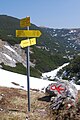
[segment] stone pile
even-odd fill
[[[59,82],[59,80],[55,83],[53,83],[47,86],[49,87],[46,88],[46,92],[50,97],[51,95],[51,106],[50,104],[51,109],[59,109],[61,105],[62,106],[63,106],[67,109],[68,109],[73,106],[76,106],[77,100],[77,96],[78,92],[74,85],[69,82],[65,80],[60,80]]]

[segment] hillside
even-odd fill
[[[49,50],[49,47],[52,46],[54,47],[55,45],[55,43],[51,36],[50,34],[46,33],[46,31],[42,28],[38,27],[35,25],[31,24],[30,30],[31,29],[37,29],[41,31],[42,32],[42,36],[39,38],[37,38],[37,44],[35,46],[31,46],[30,59],[32,64],[36,64],[35,65],[33,68],[31,65],[31,76],[33,76],[40,77],[40,76],[42,72],[46,72],[54,69],[59,66],[68,61],[68,59],[63,57],[63,52],[59,53],[56,54],[53,50],[53,53],[52,50]],[[19,24],[20,20],[16,18],[11,17],[6,15],[0,15],[0,37],[1,41],[5,41],[4,42],[3,48],[1,45],[0,48],[0,52],[3,56],[0,58],[4,58],[5,60],[4,55],[1,53],[7,54],[6,56],[8,55],[9,56],[7,60],[6,58],[6,63],[9,63],[9,61],[12,62],[9,59],[9,57],[14,58],[15,61],[16,59],[14,57],[12,52],[8,49],[7,48],[5,49],[4,45],[6,45],[6,44],[10,47],[17,52],[17,54],[19,55],[15,57],[19,58],[18,57],[22,59],[21,56],[22,58],[20,51],[24,51],[22,52],[25,53],[25,49],[21,49],[19,45],[20,41],[24,38],[16,38],[15,35],[16,35],[15,33],[16,29],[20,29],[20,25]],[[22,69],[22,65],[20,65],[24,63],[24,62],[22,63],[20,59],[19,61],[18,58],[16,62],[15,65],[19,68],[18,71],[16,67],[16,71],[14,70],[15,68],[12,68],[15,66],[10,66],[10,64],[5,64],[4,59],[1,63],[1,64],[3,67],[3,68],[8,70],[17,72],[19,73],[26,74],[25,68],[24,67],[24,73],[20,71],[20,73],[19,70],[21,67]],[[21,64],[18,65],[17,63],[21,63]],[[49,46],[49,41],[50,41],[50,45]],[[53,40],[49,40],[51,39]],[[25,67],[25,64],[24,66]]]
[[[31,46],[30,49],[30,58],[31,64],[34,64],[31,67],[31,76],[41,77],[41,73],[50,71],[65,63],[70,61],[72,59],[78,54],[80,53],[80,29],[59,29],[39,27],[33,24],[31,24],[30,29],[36,29],[41,31],[42,33],[41,37],[37,38],[37,43],[35,46]],[[25,49],[21,49],[19,45],[21,40],[26,38],[16,38],[16,32],[15,34],[16,29],[21,29],[20,26],[20,20],[16,18],[10,16],[4,15],[0,15],[0,37],[1,41],[4,41],[4,45],[6,45],[6,44],[10,47],[17,52],[17,54],[19,55],[15,57],[19,58],[18,57],[22,59],[23,55],[23,54],[19,53],[23,51],[25,58],[24,60],[26,60],[26,58]],[[14,66],[10,66],[10,64],[5,64],[4,60],[1,61],[3,62],[0,62],[4,69],[8,69],[8,70],[17,72],[22,74],[26,74],[26,70],[24,67],[23,70],[25,72],[19,72],[19,68],[20,70],[22,67],[22,66],[26,67],[26,63],[24,64],[25,61],[23,62],[20,60],[16,59],[14,57],[11,51],[8,49],[3,46],[2,48],[0,45],[0,51],[1,55],[0,55],[1,59],[4,58],[5,60],[4,56],[2,53],[7,54],[9,56],[7,60],[6,58],[6,63],[8,63],[9,57],[13,58],[17,61],[16,62],[14,65]],[[15,66],[16,68],[12,68]],[[14,70],[12,69],[16,69],[16,71]],[[6,49],[7,51],[7,52],[5,51]],[[2,58],[1,56],[2,55],[3,55]],[[11,55],[10,53],[11,52]],[[35,67],[32,67],[33,66]]]
[[[80,48],[80,29],[59,29],[49,28],[37,27],[36,25],[32,24],[31,23],[30,29],[37,29],[41,31],[42,32],[42,36],[39,38],[38,38],[37,42],[37,46],[40,46],[48,51],[53,52],[51,53],[55,53],[59,54],[57,53],[63,54],[63,53],[68,55],[79,52]],[[16,18],[5,15],[0,15],[0,38],[4,38],[2,39],[5,40],[9,42],[11,44],[21,43],[19,42],[23,39],[19,38],[16,38],[15,35],[16,35],[15,33],[16,29],[21,29],[20,26],[20,20]]]
[[[0,69],[1,76],[0,81],[0,118],[1,120],[5,119],[18,120],[40,120],[42,118],[44,120],[61,120],[65,120],[65,118],[73,119],[73,120],[77,119],[79,120],[80,116],[79,112],[80,108],[80,102],[78,103],[77,106],[72,108],[68,109],[63,108],[58,110],[54,110],[50,109],[50,105],[51,105],[50,99],[51,97],[45,93],[45,88],[50,84],[54,82],[37,78],[30,77],[30,88],[31,106],[31,112],[28,112],[27,109],[28,105],[27,98],[27,91],[24,90],[27,90],[27,83],[26,76],[19,74],[7,71]],[[80,92],[78,91],[78,100],[80,101],[80,96]],[[77,89],[79,87],[79,89],[77,90],[80,90],[80,87],[77,85],[76,86]],[[27,117],[28,119],[25,118]]]
[[[26,118],[29,118],[29,120],[41,120],[39,119],[43,118],[43,120],[50,120],[50,116],[49,118],[47,111],[47,107],[49,104],[48,102],[44,101],[39,101],[38,99],[45,96],[45,94],[43,93],[41,93],[38,91],[31,90],[30,95],[31,93],[31,111],[32,112],[28,113],[27,108],[28,107],[27,102],[27,92],[23,90],[19,89],[10,88],[0,87],[0,120],[6,119],[7,120],[26,120]]]
[[[72,120],[79,120],[80,116],[79,108],[80,106],[80,102],[77,107],[78,108],[72,108],[69,110],[65,109],[61,109],[57,111],[58,110],[52,111],[51,112],[49,106],[50,104],[51,103],[46,101],[48,100],[49,102],[49,97],[44,94],[44,93],[37,91],[31,90],[30,95],[31,93],[31,112],[27,112],[27,106],[28,108],[27,101],[27,92],[23,90],[19,89],[9,88],[4,87],[0,87],[0,120],[10,120],[8,119],[13,120],[41,120],[39,119],[48,120],[63,120],[67,119]],[[78,98],[80,99],[80,91],[78,94]]]
[[[72,81],[77,84],[80,85],[80,55],[76,56],[71,62],[70,60],[70,64],[65,67],[60,71],[58,72],[58,76],[61,77],[63,78],[61,79],[66,79]]]
[[[67,57],[70,58],[68,57],[73,57],[74,55],[75,54],[79,52],[80,52],[80,29],[57,29],[51,28],[53,29],[49,28],[43,28],[43,29],[46,33],[47,34],[51,35],[50,36],[50,40],[48,45],[46,46],[50,46],[49,47],[52,52],[55,51],[57,53],[61,53]],[[52,44],[50,44],[51,41]],[[53,43],[54,40],[54,45]]]

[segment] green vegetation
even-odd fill
[[[68,75],[69,73],[71,77],[75,77],[74,76],[78,77],[79,80],[80,78],[80,56],[76,56],[70,63],[67,67],[66,70],[68,73]]]
[[[75,53],[74,48],[69,45],[71,43],[68,43],[68,37],[70,37],[70,35],[66,36],[67,37],[62,37],[62,35],[64,35],[68,34],[70,30],[68,29],[57,29],[55,30],[57,34],[57,36],[53,36],[51,35],[54,31],[54,29],[46,28],[42,28],[35,26],[37,25],[31,24],[30,29],[35,30],[33,29],[38,30],[40,30],[42,34],[41,37],[38,38],[37,43],[38,46],[43,46],[50,49],[49,50],[49,51],[54,54],[55,53],[57,54],[58,53],[59,54],[66,55],[66,51],[64,50],[70,51],[69,55],[70,54],[71,54]],[[21,29],[20,26],[20,20],[16,18],[5,15],[0,15],[0,39],[2,39],[9,42],[12,45],[20,43],[20,42],[22,39],[26,39],[24,38],[17,38],[16,35],[16,30]],[[72,40],[69,42],[73,43],[74,41]],[[76,46],[79,48],[80,50],[80,46]],[[67,48],[65,47],[68,46]],[[24,27],[23,29],[25,29]],[[57,49],[57,52],[56,51]]]
[[[38,69],[31,67],[30,68],[30,76],[40,78],[41,74],[42,75],[40,71]]]
[[[17,62],[16,67],[12,67],[5,65],[3,63],[1,64],[3,68],[3,69],[11,71],[17,73],[26,75],[26,68],[21,64],[23,63],[18,63]]]
[[[34,54],[32,54],[31,53],[30,58],[32,62],[35,60],[37,61],[35,62],[36,64],[35,68],[42,72],[47,72],[54,69],[59,66],[63,64],[64,62],[68,62],[68,60],[63,58],[60,54],[56,55],[57,54],[51,55],[51,53],[50,52],[43,49],[36,48],[34,45],[33,50]]]
[[[5,41],[6,41],[12,45],[17,44],[19,44],[22,39],[26,39],[24,38],[17,38],[16,35],[16,30],[20,30],[21,29],[20,26],[20,20],[16,18],[10,16],[4,15],[0,15],[0,39],[4,40]],[[31,25],[30,29],[38,29],[38,27],[32,24]]]
[[[19,25],[19,19],[14,18],[9,16],[4,15],[0,15],[0,39],[2,39],[9,42],[9,43],[13,45],[13,44],[18,43],[20,42],[17,40],[21,40],[20,39],[15,37],[15,30],[20,28]]]
[[[70,46],[70,43],[67,43],[70,41],[67,41],[70,36],[70,34],[68,34],[70,30],[68,29],[54,29],[56,30],[49,28],[42,28],[35,26],[37,25],[31,24],[30,29],[40,30],[42,33],[41,37],[37,38],[37,44],[31,48],[34,53],[30,55],[30,59],[33,63],[35,60],[35,67],[30,69],[31,71],[31,76],[41,76],[41,73],[44,72],[50,71],[65,63],[69,61],[69,60],[62,57],[68,55],[66,56],[77,54],[76,50],[75,52],[74,49],[74,48]],[[20,26],[20,20],[16,18],[11,17],[6,15],[0,15],[0,39],[1,39],[8,42],[8,43],[12,45],[17,44],[19,44],[22,39],[26,39],[24,38],[17,38],[15,33],[17,29],[21,29]],[[15,68],[11,68],[8,66],[4,66],[3,68],[8,70],[8,69],[12,71],[21,73],[22,74],[26,74],[26,69],[23,65],[19,63]],[[78,69],[75,63],[73,67],[73,65],[69,67],[72,69],[74,69],[75,72],[74,72],[71,70],[72,74],[70,75],[73,76],[75,75],[77,70],[79,70],[79,66]],[[57,33],[57,36],[51,35],[54,34]],[[73,43],[74,41],[71,40],[70,42]],[[41,48],[37,48],[38,45]],[[69,51],[69,53],[66,53],[66,51]],[[67,36],[65,37],[63,37],[66,35],[67,33]],[[68,47],[65,46],[67,46],[68,44]],[[63,36],[61,35],[65,35]]]
[[[70,67],[70,69],[72,73],[76,73],[80,72],[80,56],[76,56],[71,62]]]
[[[3,68],[3,69],[13,72],[25,75],[27,74],[27,70],[26,67],[23,66],[22,63],[18,63],[17,62],[16,67],[12,67],[5,65],[2,63],[1,64]],[[40,77],[41,75],[41,74],[37,69],[30,67],[30,75],[34,77]]]
[[[71,60],[69,65],[65,67],[63,69],[58,72],[58,76],[61,76],[61,74],[63,79],[70,80],[70,79],[74,79],[76,83],[80,79],[80,56],[76,56],[73,60]],[[65,71],[65,72],[64,71]],[[63,72],[64,72],[64,73]]]

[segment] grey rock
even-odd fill
[[[77,101],[77,96],[78,92],[74,85],[72,84],[68,81],[63,80],[59,80],[55,83],[53,83],[47,86],[46,91],[47,94],[51,96],[51,108],[54,109],[59,109],[59,108],[63,103],[65,107],[65,104],[67,108],[68,106],[68,108],[72,106],[76,106],[76,101],[77,103],[76,99]]]
[[[25,50],[21,49],[20,45],[18,44],[16,44],[13,46],[4,41],[3,42],[0,38],[0,63],[4,63],[4,64],[12,67],[16,67],[16,63],[22,63],[26,68],[26,60],[27,58],[26,57]],[[34,65],[31,61],[30,64],[30,66],[34,67],[35,65],[35,63]]]

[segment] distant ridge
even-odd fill
[[[52,70],[74,58],[76,55],[80,53],[80,29],[61,29],[49,28],[44,26],[40,27],[37,26],[32,23],[31,24],[30,29],[35,30],[40,30],[42,34],[41,37],[37,38],[37,44],[35,46],[31,46],[30,59],[33,64],[35,64],[35,67],[30,69],[32,70],[32,76],[34,73],[36,77],[37,76],[41,76],[39,75],[43,72],[47,72]],[[13,47],[20,44],[21,40],[26,39],[24,38],[16,38],[16,32],[15,34],[16,29],[21,29],[20,26],[20,19],[5,15],[0,15],[0,38],[2,41],[6,41],[7,43],[8,44]],[[36,76],[35,72],[36,73],[38,74]],[[25,29],[24,27],[23,29]],[[0,52],[2,52],[1,50]]]

